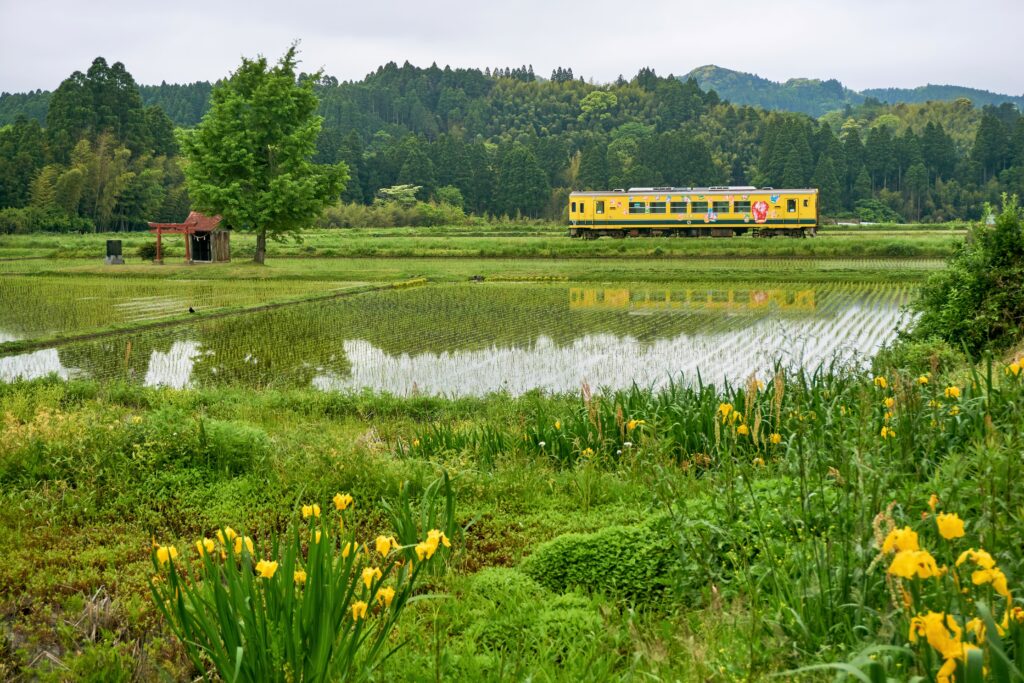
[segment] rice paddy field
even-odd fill
[[[1020,460],[1024,390],[1020,365],[996,360],[973,367],[883,367],[874,354],[914,320],[907,306],[958,238],[957,230],[874,231],[787,242],[687,240],[569,242],[544,225],[490,231],[468,228],[310,234],[305,245],[272,250],[267,264],[103,266],[93,254],[104,236],[16,236],[0,238],[0,404],[0,677],[20,681],[276,680],[503,681],[1018,680],[1024,633]],[[932,646],[939,633],[925,618],[955,608],[955,648]]]

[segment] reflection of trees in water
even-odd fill
[[[120,379],[140,382],[145,378],[153,351],[168,352],[175,338],[140,333],[72,343],[58,348],[58,352],[61,362],[65,367],[78,369],[84,376],[103,380]]]
[[[238,385],[256,387],[282,386],[293,387],[309,386],[317,373],[321,370],[343,375],[349,370],[340,339],[331,335],[324,316],[317,315],[311,304],[284,308],[260,313],[226,317],[191,326],[196,333],[194,337],[200,341],[202,352],[195,361],[193,372],[193,384],[207,386]]]

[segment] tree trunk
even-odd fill
[[[266,252],[266,229],[264,228],[257,233],[257,240],[253,262],[261,265],[264,264]]]

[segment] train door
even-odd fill
[[[594,206],[593,208],[594,201],[592,197],[580,197],[577,202],[577,214],[579,225],[586,226],[592,226]]]
[[[785,224],[792,225],[799,225],[800,221],[800,197],[790,197],[785,199]]]

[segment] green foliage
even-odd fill
[[[920,315],[910,336],[917,340],[940,339],[973,355],[987,349],[1002,349],[1019,340],[1024,320],[1024,233],[1021,210],[1015,198],[1004,198],[1002,210],[991,227],[981,224],[973,228],[970,238],[944,271],[934,274],[927,282],[914,306]]]
[[[537,547],[522,565],[522,571],[553,592],[563,592],[577,587],[632,601],[655,602],[662,598],[669,585],[672,564],[675,560],[672,543],[664,533],[665,520],[657,518],[641,526],[611,526],[591,534],[569,534],[558,537]]]
[[[349,176],[345,165],[324,166],[311,163],[322,119],[315,115],[317,99],[310,81],[295,82],[296,49],[293,45],[274,67],[269,67],[266,58],[245,59],[229,79],[215,85],[211,97],[211,109],[195,129],[182,137],[183,150],[189,162],[185,170],[191,199],[195,207],[211,215],[220,215],[231,228],[256,232],[259,240],[254,259],[261,264],[264,260],[266,235],[277,240],[302,230],[329,203],[339,196]]]
[[[430,561],[399,563],[400,552],[392,550],[374,557],[362,552],[351,531],[333,532],[339,524],[316,515],[312,525],[296,525],[284,541],[273,540],[266,548],[247,547],[253,541],[226,528],[218,532],[218,542],[208,538],[198,563],[187,562],[181,569],[169,545],[153,550],[153,566],[158,576],[151,584],[154,602],[199,671],[205,671],[209,661],[220,678],[230,681],[314,681],[365,680],[393,648],[389,638],[414,590],[421,571]],[[271,559],[256,561],[267,551]],[[199,580],[189,580],[194,571]]]

